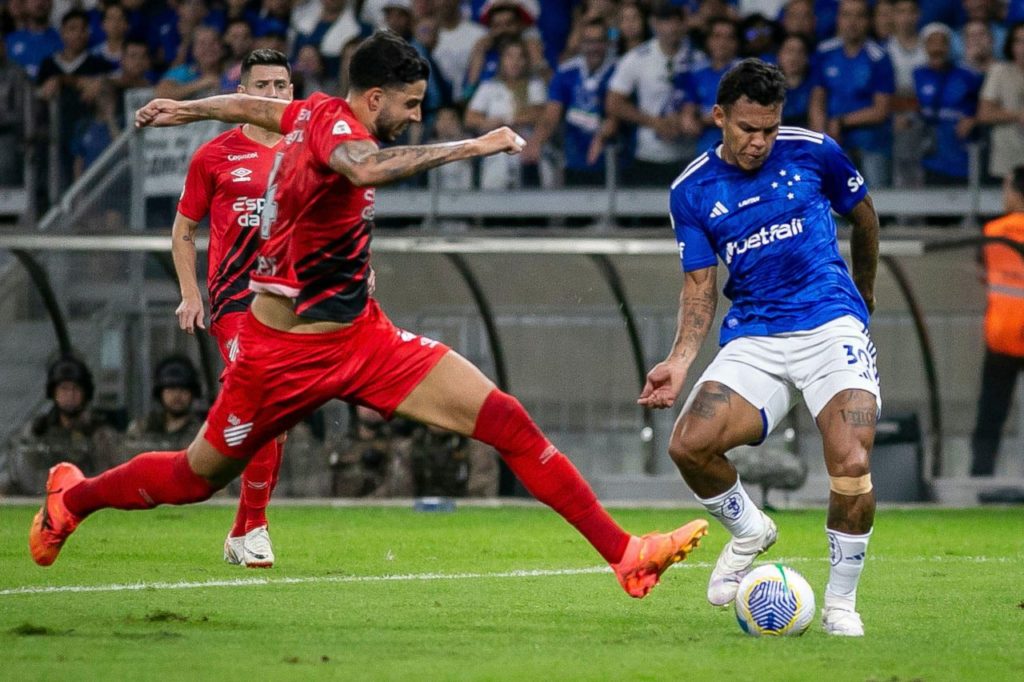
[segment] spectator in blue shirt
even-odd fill
[[[105,84],[100,88],[90,109],[90,113],[77,121],[72,136],[70,146],[73,159],[73,176],[77,180],[83,173],[103,152],[120,132],[114,88],[109,84]]]
[[[565,186],[588,186],[603,185],[605,181],[605,162],[600,152],[606,140],[615,134],[615,127],[604,117],[604,102],[609,81],[615,66],[614,60],[608,57],[609,40],[606,23],[598,19],[585,23],[579,34],[580,55],[562,63],[549,85],[548,100],[539,121],[522,154],[523,165],[537,164],[541,157],[544,146],[553,136],[563,120],[564,182]]]
[[[52,5],[52,0],[27,0],[25,10],[25,27],[7,35],[5,39],[8,59],[24,67],[29,78],[34,80],[38,75],[39,67],[43,60],[61,49],[62,43],[59,33],[49,24]]]
[[[151,52],[154,56],[157,64],[164,66],[178,66],[187,62],[192,49],[191,40],[197,27],[207,23],[210,15],[206,0],[173,0],[165,10],[154,16],[149,27],[149,37]]]
[[[891,99],[895,89],[893,67],[885,50],[867,37],[870,20],[867,0],[842,0],[837,21],[838,37],[820,44],[815,63],[815,72],[809,114],[812,129],[826,133],[839,142],[855,160],[869,186],[876,188],[888,186],[891,175],[891,155],[892,139],[890,115]]]
[[[811,50],[811,43],[802,35],[793,34],[785,38],[777,54],[777,61],[786,78],[786,97],[783,108],[782,125],[807,128],[809,124],[809,109],[812,84],[810,60]]]
[[[966,145],[974,132],[982,75],[953,64],[951,58],[951,30],[944,24],[935,22],[925,26],[921,32],[927,55],[927,63],[914,71],[913,78],[921,116],[931,131],[922,161],[926,184],[935,186],[964,185],[968,175],[968,154]]]
[[[1003,50],[1007,34],[1007,28],[1012,22],[1000,22],[990,0],[963,0],[963,9],[966,15],[966,20],[960,24],[961,28],[953,33],[951,37],[951,57],[955,63],[962,60],[965,54],[964,37],[966,23],[978,21],[986,23],[992,36],[994,53],[1000,54]]]
[[[102,27],[104,39],[93,47],[91,52],[107,60],[117,72],[120,68],[125,44],[130,26],[126,10],[121,5],[114,3],[104,7],[102,11]]]
[[[202,25],[196,27],[191,38],[191,60],[167,71],[161,81],[157,83],[155,93],[157,97],[176,99],[188,99],[212,95],[229,90],[223,67],[224,49],[219,33],[214,27]]]
[[[716,103],[719,82],[726,71],[736,64],[740,41],[738,25],[733,20],[723,17],[710,19],[705,46],[708,62],[704,67],[682,74],[683,86],[687,90],[686,102],[682,111],[681,129],[685,132],[690,129],[685,119],[695,117],[694,128],[698,131],[697,150],[698,154],[715,146],[722,140],[721,131],[715,123],[713,115],[713,110]]]
[[[532,74],[546,79],[550,72],[539,33],[534,26],[537,18],[538,4],[532,0],[488,0],[483,4],[480,14],[480,21],[487,29],[487,33],[479,39],[473,47],[469,58],[462,97],[468,101],[480,83],[495,77],[499,66],[499,54],[504,44],[512,40],[522,40],[526,46]]]
[[[817,46],[818,39],[816,33],[816,23],[813,0],[788,0],[780,15],[780,23],[785,36],[797,35],[802,37],[813,47]]]

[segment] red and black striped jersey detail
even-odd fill
[[[343,99],[316,93],[306,101],[293,101],[284,112],[281,123],[286,143],[271,176],[267,202],[261,234],[263,240],[256,270],[251,274],[250,285],[254,290],[275,293],[295,299],[295,313],[308,318],[348,322],[361,315],[367,304],[371,236],[374,214],[374,188],[358,188],[328,166],[331,154],[339,145],[356,140],[375,140]]]
[[[267,180],[277,152],[283,143],[268,147],[247,137],[239,127],[221,134],[200,147],[191,160],[178,210],[183,216],[198,222],[209,215],[210,229],[207,282],[211,308],[211,321],[226,313],[245,311],[251,302],[253,293],[248,289],[248,274],[254,266],[259,246],[259,220],[264,205]]]

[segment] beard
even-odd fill
[[[393,119],[382,112],[378,118],[375,126],[378,138],[386,142],[394,142],[405,130],[408,126],[408,121]]]

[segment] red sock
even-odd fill
[[[570,461],[549,442],[516,398],[495,388],[488,396],[478,414],[473,437],[496,448],[508,466],[535,498],[551,507],[577,529],[609,563],[617,563],[621,558],[631,537],[604,511],[590,487]]]
[[[259,449],[249,462],[241,476],[241,492],[239,506],[239,516],[244,512],[243,529],[239,536],[259,527],[267,525],[266,510],[276,482],[276,473],[279,469],[282,450],[276,440],[271,440]],[[239,519],[236,515],[236,529]],[[234,528],[231,535],[236,535]]]
[[[82,518],[99,509],[110,508],[126,510],[149,509],[161,504],[186,504],[207,500],[217,490],[211,483],[194,472],[188,463],[186,450],[172,452],[149,452],[138,455],[130,460],[95,477],[86,479],[66,492],[63,500],[70,512]]]

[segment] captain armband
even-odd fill
[[[872,492],[873,486],[870,473],[859,477],[829,477],[830,485],[830,490],[838,494],[848,496],[856,496]]]

